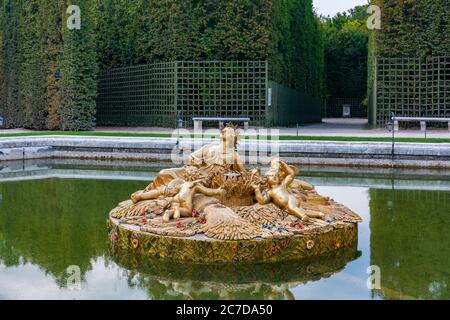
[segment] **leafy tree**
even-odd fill
[[[326,67],[327,89],[327,101],[336,98],[358,97],[363,102],[367,89],[366,81],[367,75],[368,36],[369,34],[366,25],[367,14],[365,13],[367,6],[358,6],[344,13],[339,13],[333,18],[322,18],[325,37],[325,53]]]

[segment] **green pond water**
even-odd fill
[[[307,169],[303,171],[304,179],[316,185],[318,192],[344,204],[362,216],[364,220],[359,227],[358,243],[354,246],[341,251],[338,255],[275,265],[242,265],[210,266],[163,263],[159,261],[145,260],[124,253],[111,251],[107,238],[106,221],[109,210],[133,192],[146,186],[159,166],[91,163],[38,162],[0,167],[0,299],[450,299],[450,172],[429,172],[367,171],[343,172],[349,170]],[[380,271],[380,288],[368,288],[368,266],[378,266]],[[78,266],[81,273],[81,287],[71,287],[71,266]]]

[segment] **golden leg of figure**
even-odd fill
[[[175,208],[173,216],[173,219],[177,221],[179,220],[181,215],[180,210],[180,208],[178,207],[176,208]]]
[[[179,209],[180,215],[180,216],[185,217],[191,217],[192,215],[192,210],[190,210],[187,208],[181,208]]]
[[[141,197],[142,191],[138,191],[134,193],[133,193],[130,198],[131,198],[132,202],[135,204],[140,201],[141,201]]]
[[[167,222],[172,218],[175,220],[179,220],[182,216],[185,217],[190,217],[192,213],[191,214],[192,211],[187,208],[179,207],[178,205],[174,205],[172,209],[166,211],[167,216],[163,217],[163,219],[166,223]]]
[[[287,208],[286,209],[287,212],[299,218],[304,221],[308,221],[309,218],[305,211],[297,206],[297,201],[294,197],[290,197]]]
[[[325,215],[322,213],[315,211],[309,210],[305,210],[299,207],[298,208],[298,203],[296,199],[294,197],[290,197],[288,204],[288,208],[292,211],[290,213],[300,218],[304,221],[306,221],[310,218],[320,219],[323,220],[325,219]]]
[[[309,210],[307,210],[305,211],[307,216],[311,218],[314,218],[323,220],[325,219],[325,215],[322,213],[315,211]]]
[[[289,214],[293,215],[298,218],[304,221],[308,221],[309,217],[305,214],[303,210],[297,207],[292,208],[290,207],[289,207],[285,209]]]
[[[176,210],[173,209],[169,209],[171,210],[166,210],[162,218],[163,222],[167,223],[169,222],[171,217],[174,215],[174,211]]]

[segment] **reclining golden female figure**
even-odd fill
[[[141,201],[145,200],[149,200],[156,199],[162,197],[172,197],[176,195],[180,190],[181,186],[185,181],[179,178],[176,178],[168,183],[167,185],[162,185],[158,186],[153,189],[147,191],[143,190],[135,192],[131,195],[131,199],[134,204]]]
[[[149,186],[143,190],[140,190],[132,194],[130,198],[134,204],[144,200],[149,200],[166,197],[173,197],[179,192],[182,184],[186,181],[192,181],[207,177],[205,173],[195,167],[185,166],[182,168],[178,168],[164,169],[159,172],[153,182],[149,184]]]
[[[255,192],[256,200],[262,205],[272,202],[284,211],[305,221],[311,218],[325,219],[325,215],[319,212],[305,210],[299,207],[299,200],[290,192],[289,187],[293,182],[297,173],[295,169],[284,162],[279,160],[272,160],[270,164],[270,168],[264,176],[267,178],[268,190],[262,192],[259,186],[255,184],[252,186]],[[282,176],[285,176],[283,180],[281,182]]]
[[[194,152],[189,157],[188,164],[199,167],[222,166],[226,167],[228,170],[240,172],[244,172],[245,168],[236,149],[238,141],[238,134],[234,126],[228,125],[220,130],[220,144],[214,144],[206,145]]]

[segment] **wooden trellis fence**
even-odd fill
[[[375,86],[376,98],[375,111],[377,126],[382,127],[386,126],[389,120],[391,111],[398,116],[425,117],[450,117],[450,57],[429,57],[425,59],[417,58],[383,58],[379,57],[376,61],[376,73]]]
[[[148,125],[173,127],[176,123],[177,116],[181,115],[186,125],[192,125],[191,121],[192,117],[212,116],[237,117],[250,117],[253,125],[264,125],[266,121],[266,108],[267,100],[266,93],[268,80],[267,61],[175,61],[174,62],[160,63],[105,70],[101,72],[98,79],[97,124],[104,125]]]

